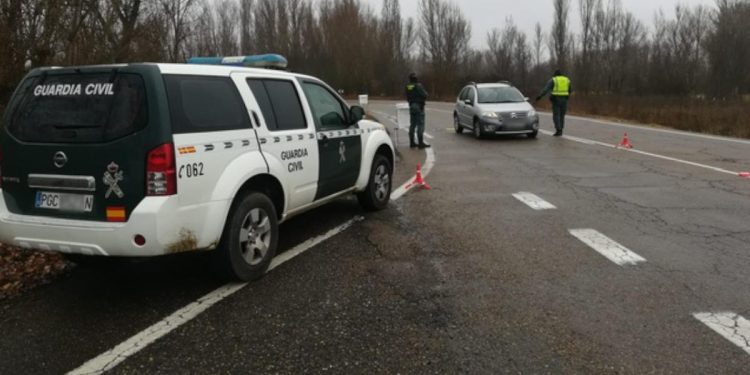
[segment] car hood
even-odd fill
[[[485,112],[526,112],[531,110],[534,108],[527,102],[521,102],[517,103],[480,104],[478,108]]]

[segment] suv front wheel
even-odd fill
[[[278,223],[276,210],[272,202],[266,195],[256,192],[249,192],[236,202],[230,213],[217,255],[220,268],[227,277],[234,280],[250,281],[258,279],[263,276],[276,252],[278,240]]]
[[[385,156],[377,154],[374,158],[366,190],[357,194],[358,199],[361,205],[366,209],[372,211],[381,210],[386,207],[390,199],[392,184],[392,171],[391,164]]]

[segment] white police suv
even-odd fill
[[[84,255],[143,257],[197,250],[216,250],[217,260],[229,277],[248,281],[263,275],[276,251],[279,222],[347,194],[356,193],[363,207],[373,210],[385,208],[390,198],[395,151],[383,125],[363,119],[364,111],[358,106],[349,107],[328,85],[313,77],[278,70],[251,68],[246,66],[285,67],[286,60],[277,54],[234,58],[193,58],[190,64],[136,64],[33,69],[21,82],[6,109],[0,134],[0,241],[20,247]]]

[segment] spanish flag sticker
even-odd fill
[[[126,212],[125,207],[119,206],[107,206],[106,209],[106,214],[108,222],[126,222]]]

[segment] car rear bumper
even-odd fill
[[[163,255],[194,250],[216,248],[220,235],[227,202],[218,202],[185,208],[180,207],[178,196],[145,198],[135,209],[126,223],[95,222],[13,214],[8,211],[4,198],[0,193],[0,242],[22,248],[90,255],[135,257],[143,257]],[[146,243],[139,247],[134,240],[137,235],[143,236]],[[223,219],[209,220],[213,217]]]

